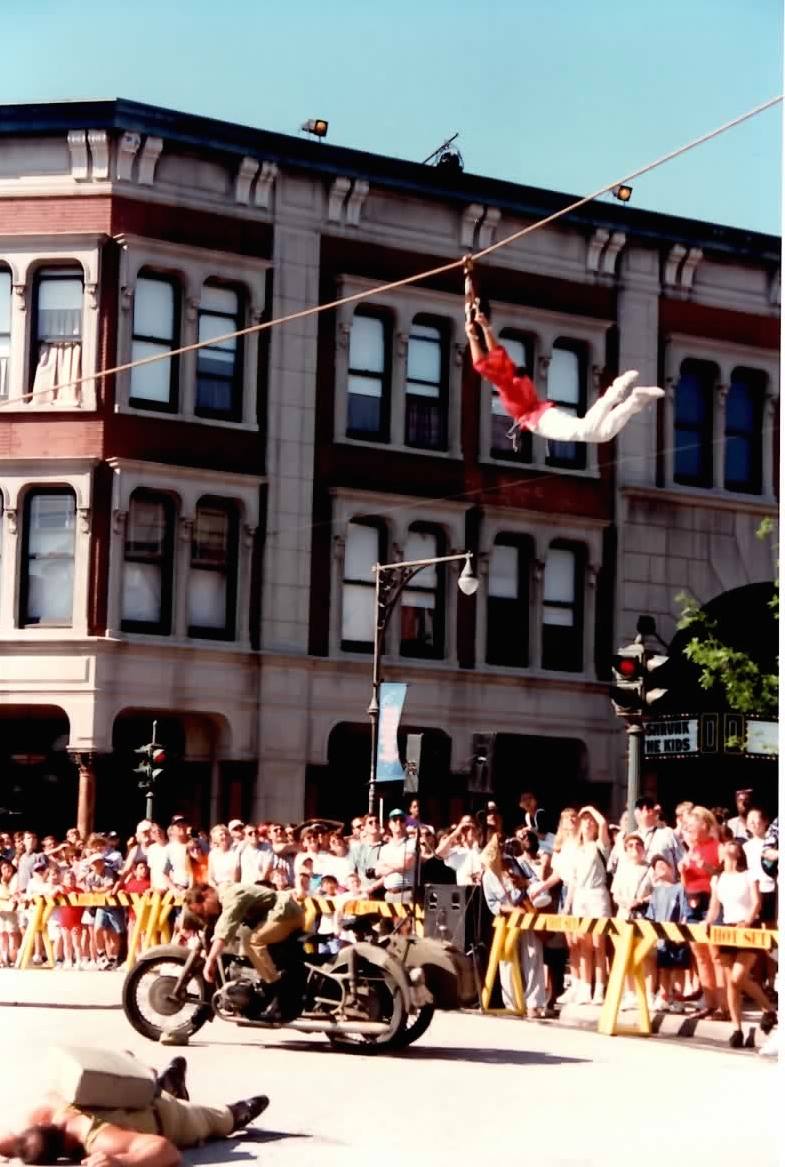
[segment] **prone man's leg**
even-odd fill
[[[152,1103],[160,1119],[161,1133],[180,1149],[188,1148],[210,1139],[226,1137],[231,1133],[234,1127],[234,1118],[228,1106],[209,1107],[176,1099],[165,1093]]]

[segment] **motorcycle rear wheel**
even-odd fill
[[[349,1034],[332,1031],[327,1032],[328,1039],[333,1047],[347,1053],[373,1054],[392,1051],[400,1044],[400,1036],[405,1028],[407,1017],[402,992],[394,977],[382,968],[371,966],[358,971],[358,985],[367,995],[370,1019],[386,1023],[387,1028],[384,1033],[371,1035]]]
[[[435,1012],[435,1004],[426,1004],[420,1008],[417,1013],[408,1015],[406,1025],[400,1032],[394,1043],[394,1048],[404,1048],[410,1046],[426,1032],[432,1022]]]
[[[174,1000],[169,995],[181,973],[189,954],[185,949],[182,958],[170,955],[140,959],[126,977],[122,992],[122,1002],[125,1015],[136,1032],[153,1041],[158,1041],[164,1032],[186,1038],[196,1033],[206,1022],[210,1014],[207,985],[200,971],[192,971],[184,988],[185,994],[182,999]]]

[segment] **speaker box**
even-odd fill
[[[482,941],[490,930],[491,915],[486,904],[480,885],[462,886],[442,884],[426,884],[424,894],[424,936],[449,942],[465,952]]]

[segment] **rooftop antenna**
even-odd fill
[[[459,169],[463,169],[463,160],[459,150],[450,148],[460,134],[456,132],[432,152],[423,162],[424,166],[433,163],[434,166],[444,165],[447,159],[447,164]]]

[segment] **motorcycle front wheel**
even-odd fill
[[[358,993],[370,1020],[384,1023],[386,1027],[382,1033],[368,1035],[343,1033],[329,1030],[327,1036],[333,1047],[345,1052],[373,1054],[391,1051],[401,1045],[400,1036],[406,1025],[407,1016],[402,992],[394,978],[385,970],[376,966],[369,966],[358,970]]]
[[[200,970],[191,972],[180,994],[175,998],[172,993],[189,955],[185,949],[182,957],[170,955],[140,959],[126,977],[122,993],[123,1009],[132,1027],[141,1035],[157,1042],[163,1033],[174,1034],[186,1038],[196,1033],[209,1018],[208,989]]]
[[[433,1019],[436,1007],[432,1004],[426,1004],[419,1009],[417,1013],[408,1015],[406,1019],[406,1023],[399,1033],[394,1043],[394,1048],[404,1048],[414,1043],[427,1031]]]

